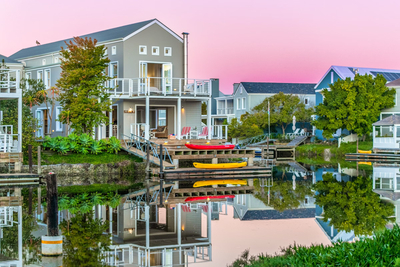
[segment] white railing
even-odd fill
[[[213,138],[218,139],[227,139],[228,137],[228,125],[214,125],[212,126],[213,134]]]
[[[373,140],[373,148],[385,148],[389,149],[394,148],[399,148],[399,143],[395,140],[398,138],[390,137],[374,137]]]
[[[228,115],[226,114],[232,115],[234,114],[233,109],[234,111],[233,107],[229,107],[227,108],[221,108],[217,109],[217,115]]]
[[[19,135],[18,134],[14,134],[0,133],[0,152],[6,153],[7,152],[18,152],[18,139]]]
[[[0,69],[0,93],[15,93],[16,89],[20,89],[20,81],[21,77],[20,76],[20,71],[18,70]]]
[[[152,77],[148,78],[116,78],[109,81],[108,86],[110,88],[109,93],[114,96],[123,97],[152,96],[181,96],[190,97],[203,96],[211,97],[211,80],[205,80],[187,79],[179,78],[169,78]]]
[[[13,212],[18,212],[18,208],[6,206],[7,207],[0,207],[0,227],[9,227],[13,226]]]

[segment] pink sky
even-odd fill
[[[317,82],[331,65],[346,65],[350,66],[400,69],[399,36],[398,10],[400,10],[400,1],[394,0],[380,1],[356,1],[340,0],[332,1],[310,0],[305,1],[291,0],[282,1],[262,0],[241,1],[235,0],[209,0],[193,1],[189,0],[149,1],[125,0],[127,1],[79,0],[58,1],[50,0],[2,0],[0,4],[2,10],[0,32],[0,54],[8,56],[22,48],[35,45],[36,40],[45,43],[154,18],[158,19],[179,34],[184,31],[189,32],[189,77],[194,78],[220,78],[220,90],[229,94],[232,90],[232,84],[240,81],[289,82]]]

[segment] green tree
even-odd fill
[[[334,133],[339,129],[346,129],[355,133],[359,136],[363,136],[372,132],[372,123],[376,122],[382,109],[393,107],[394,103],[395,89],[390,89],[385,86],[387,80],[381,75],[377,75],[375,79],[372,75],[363,75],[356,74],[353,81],[349,77],[344,80],[340,80],[330,85],[330,89],[324,89],[322,93],[324,97],[323,103],[319,104],[316,108],[317,119],[313,123],[316,128],[323,130],[323,136],[330,139]],[[357,151],[358,149],[358,138],[357,140]]]
[[[108,124],[108,118],[105,114],[105,111],[111,111],[110,106],[112,103],[109,97],[108,89],[105,85],[111,78],[107,76],[104,71],[110,61],[109,59],[104,57],[105,49],[104,45],[97,46],[97,39],[75,37],[73,41],[66,43],[66,49],[62,48],[60,53],[62,57],[61,64],[62,71],[60,77],[56,85],[60,89],[59,98],[60,103],[63,107],[63,111],[59,118],[61,122],[70,125],[74,128],[77,134],[86,133],[91,133],[93,127],[103,124]]]
[[[323,175],[323,181],[318,182],[313,186],[316,191],[315,197],[317,205],[323,207],[323,221],[327,222],[329,219],[329,224],[340,231],[345,231],[349,232],[354,230],[355,235],[371,235],[376,230],[384,229],[386,224],[394,218],[389,218],[394,215],[394,205],[390,203],[382,201],[378,195],[372,191],[372,181],[367,177],[359,176],[354,181],[346,182],[336,180],[332,173],[327,173]]]
[[[313,108],[306,108],[305,104],[302,102],[298,96],[289,94],[284,94],[283,92],[279,92],[271,97],[263,99],[263,102],[256,106],[253,110],[254,113],[259,113],[261,120],[259,120],[261,123],[260,127],[264,129],[268,127],[268,100],[270,104],[270,123],[281,127],[284,136],[287,126],[293,122],[293,116],[296,116],[296,120],[300,122],[307,122],[311,121],[311,116],[314,112]]]
[[[207,115],[207,103],[206,102],[202,102],[201,109],[201,114],[203,115]]]
[[[248,116],[242,116],[242,121],[240,122],[237,118],[233,118],[228,126],[228,133],[230,138],[248,138],[263,134],[263,130],[256,124],[258,124],[257,120],[257,116],[252,114],[248,114]]]

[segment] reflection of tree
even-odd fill
[[[360,176],[351,182],[340,182],[335,179],[332,173],[327,173],[323,175],[323,180],[316,183],[314,187],[317,192],[315,196],[317,205],[323,207],[323,221],[327,222],[330,218],[329,224],[340,231],[343,230],[348,232],[354,230],[355,235],[370,235],[374,230],[378,230],[384,228],[386,224],[390,220],[388,217],[394,215],[394,205],[390,203],[384,202],[378,197],[380,196],[372,191],[372,181],[367,177]]]
[[[60,227],[65,237],[63,245],[64,255],[63,262],[64,266],[102,266],[101,261],[105,257],[101,252],[107,251],[108,247],[111,243],[109,234],[102,234],[108,229],[107,221],[103,222],[102,220],[93,218],[93,213],[89,212],[84,214],[78,212],[70,219],[68,227],[68,222],[64,220],[60,225]]]
[[[293,181],[280,181],[274,179],[273,185],[270,189],[270,199],[268,204],[268,193],[261,194],[261,189],[258,183],[255,183],[256,191],[255,197],[260,200],[265,204],[272,207],[277,211],[282,212],[285,210],[298,208],[304,201],[305,197],[312,194],[311,187],[313,182],[309,181],[302,181],[296,182],[296,186],[293,190]],[[265,188],[264,190],[266,191],[269,189]]]

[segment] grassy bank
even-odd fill
[[[336,243],[332,246],[314,245],[307,247],[294,245],[282,250],[282,255],[268,256],[270,255],[260,255],[256,257],[249,257],[248,250],[230,266],[235,267],[243,267],[245,266],[260,267],[300,266],[395,266],[400,267],[400,244],[397,242],[400,235],[400,228],[396,224],[392,230],[385,230],[376,233],[374,239],[363,239],[359,241],[351,243]]]
[[[331,154],[333,154],[337,157],[344,157],[348,153],[356,153],[357,147],[356,142],[351,143],[342,143],[339,149],[336,142],[332,144],[324,143],[316,143],[301,145],[296,148],[296,152],[301,156],[323,156],[325,149],[330,149]],[[373,145],[371,141],[364,141],[366,142],[359,141],[359,150],[372,150]]]
[[[142,162],[141,158],[132,155],[126,154],[112,154],[108,153],[94,154],[78,154],[76,153],[65,155],[56,154],[50,155],[43,153],[42,156],[42,165],[63,164],[79,164],[84,163],[95,164],[99,164],[116,163],[128,160],[135,162]]]

